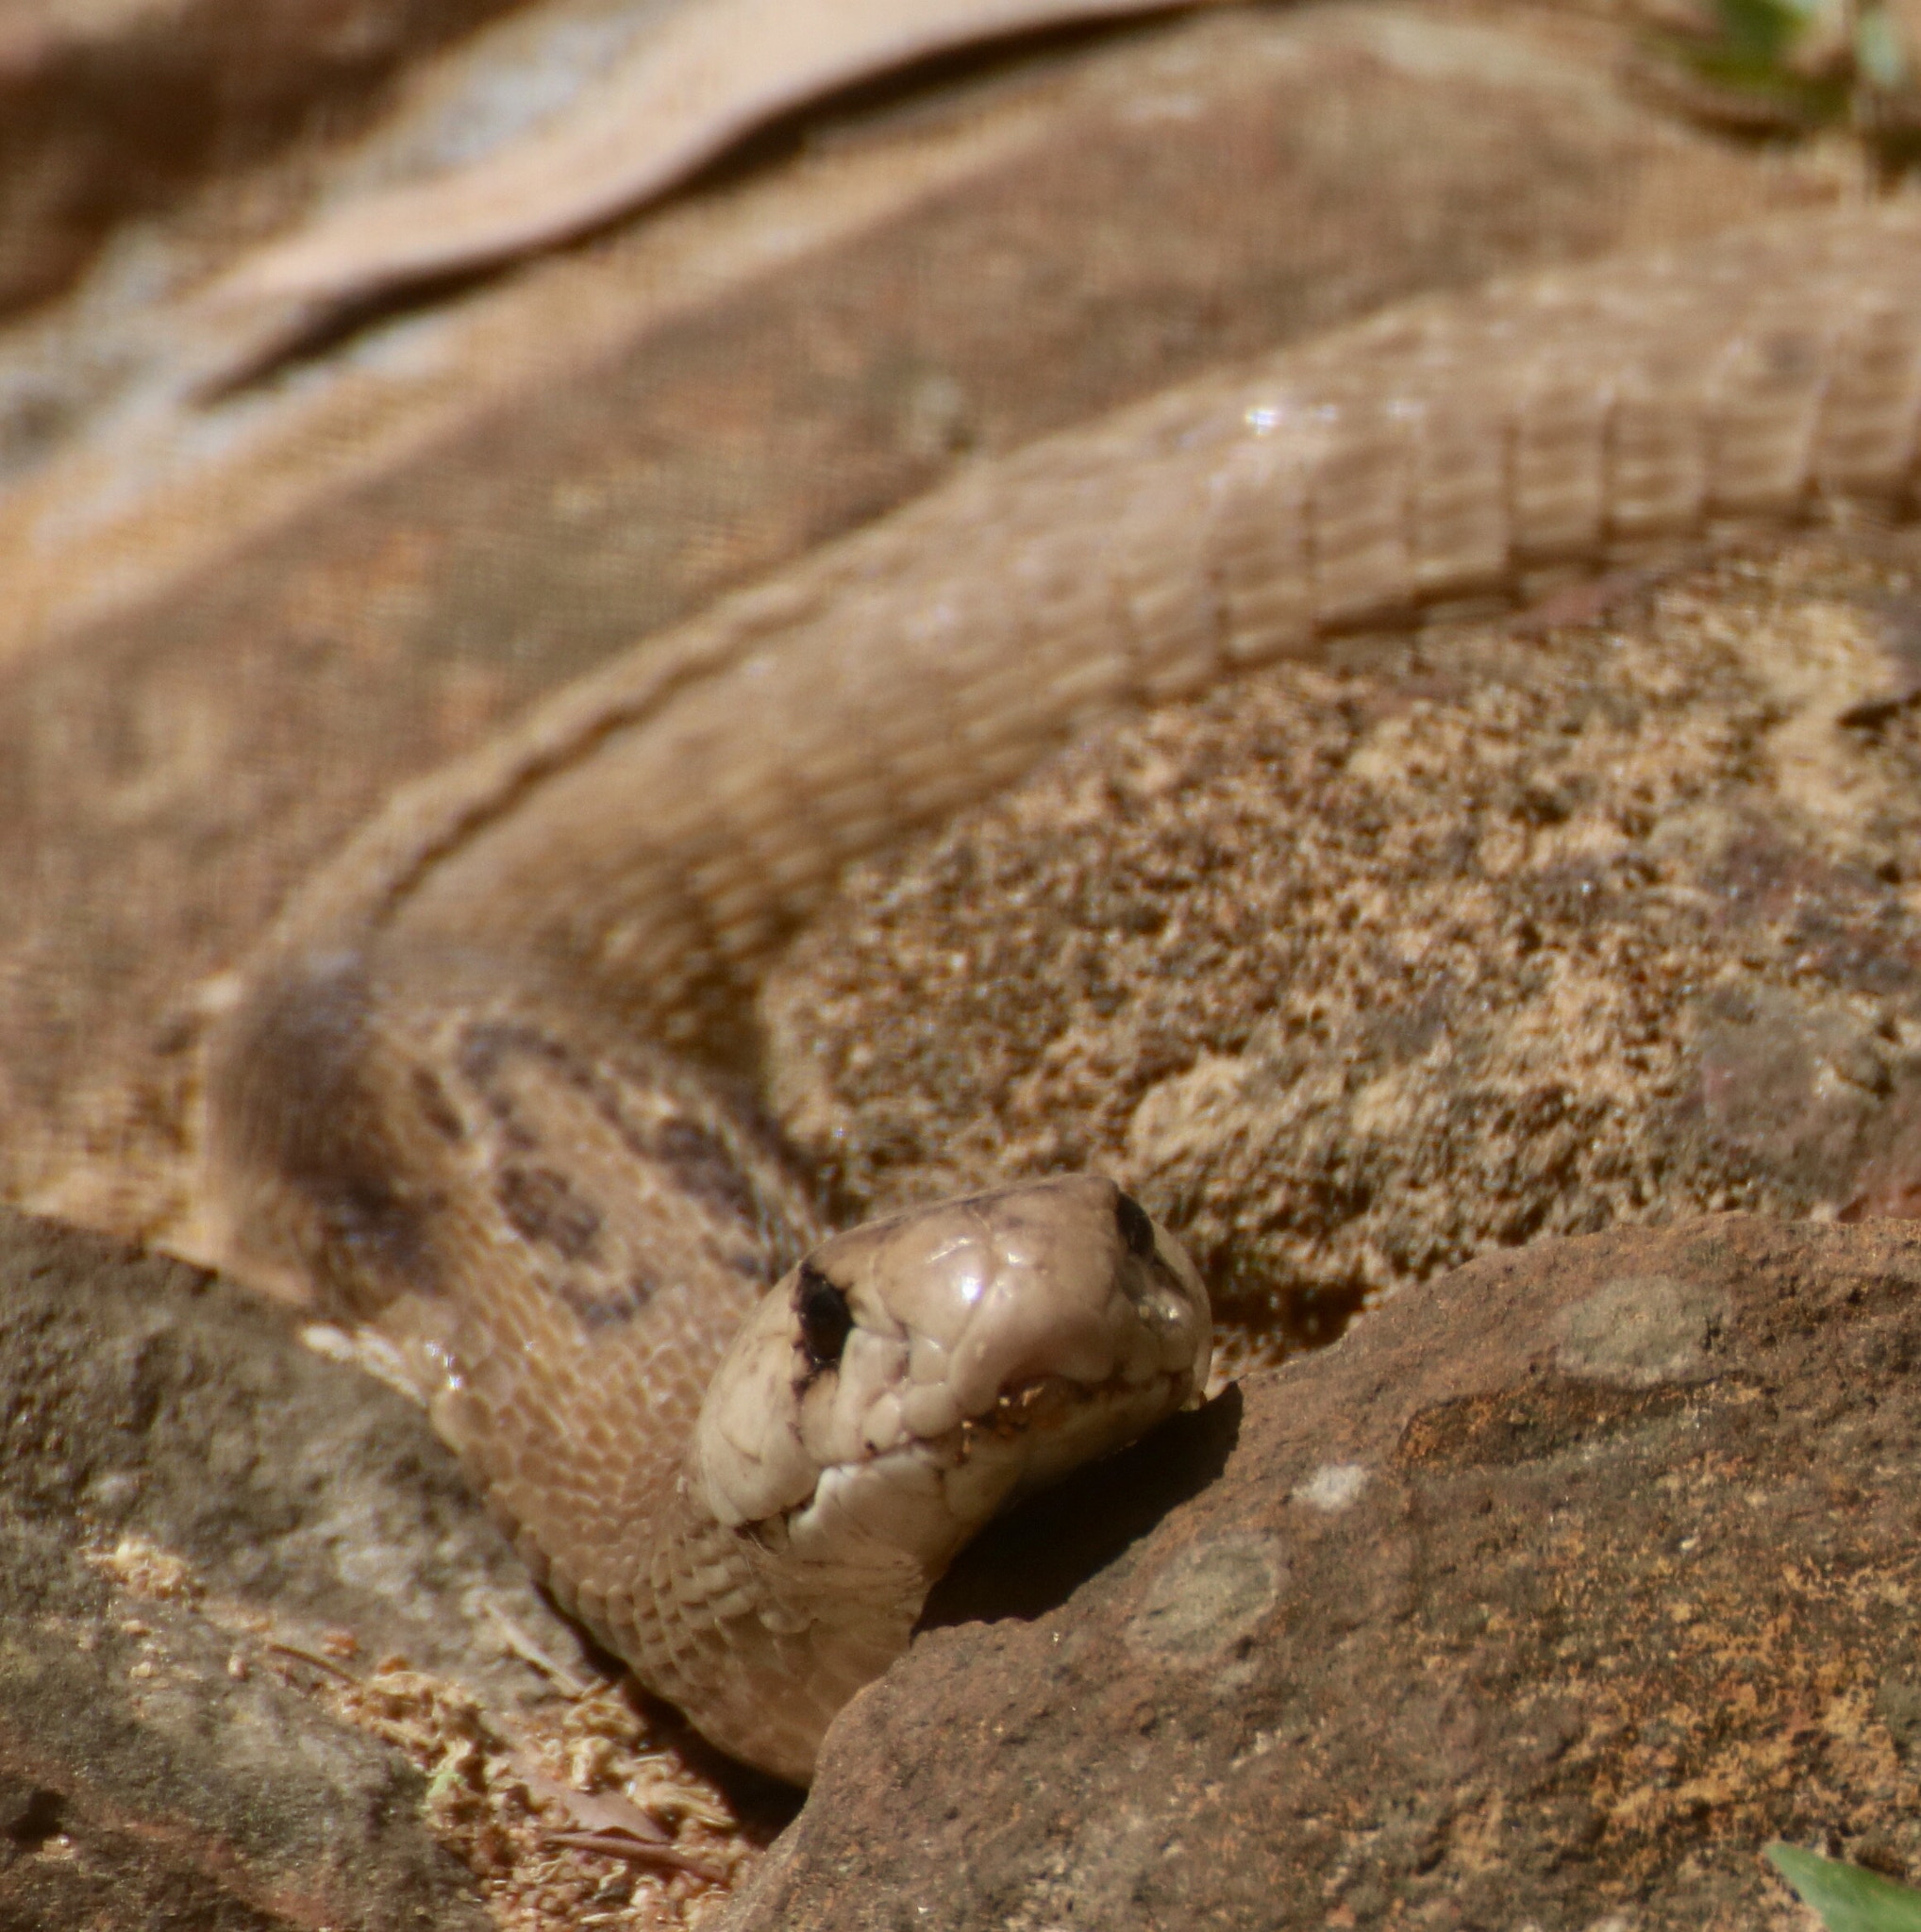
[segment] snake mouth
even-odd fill
[[[1103,1453],[1087,1447],[1087,1435],[1119,1430],[1110,1446],[1116,1450],[1158,1419],[1182,1407],[1192,1395],[1194,1378],[1190,1371],[1163,1372],[1142,1381],[1116,1374],[1096,1384],[1083,1383],[1054,1373],[1026,1377],[1002,1389],[990,1409],[965,1419],[942,1436],[927,1440],[922,1447],[936,1452],[951,1443],[955,1461],[963,1462],[976,1455],[1066,1432],[1071,1433],[1080,1455]],[[1145,1414],[1149,1420],[1129,1424],[1128,1419]]]
[[[1092,1389],[1057,1374],[1044,1374],[1023,1380],[1000,1391],[993,1407],[980,1416],[966,1417],[951,1433],[956,1440],[960,1457],[965,1459],[983,1442],[1009,1443],[1031,1431],[1056,1425],[1080,1406],[1108,1392],[1119,1392],[1123,1386],[1118,1376]]]
[[[1088,1462],[1122,1449],[1185,1405],[1193,1395],[1193,1376],[1189,1371],[1165,1371],[1142,1381],[1118,1374],[1090,1385],[1053,1373],[1026,1377],[1002,1389],[991,1408],[965,1419],[942,1435],[903,1445],[902,1451],[940,1469],[950,1509],[977,1526],[1010,1502],[1048,1485]]]
[[[1192,1397],[1193,1376],[1189,1370],[1166,1370],[1142,1380],[1118,1374],[1091,1385],[1053,1373],[1024,1377],[1002,1388],[991,1407],[935,1435],[897,1438],[889,1445],[823,1468],[806,1499],[781,1515],[779,1540],[797,1554],[885,1546],[935,1574],[971,1537],[1004,1507],[1142,1437]]]

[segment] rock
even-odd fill
[[[708,1777],[667,1772],[646,1747],[651,1727],[541,1596],[414,1407],[363,1374],[304,1348],[279,1312],[198,1272],[0,1210],[0,1926],[46,1932],[175,1924],[242,1928],[483,1927],[508,1916],[529,1932],[560,1927],[589,1905],[649,1892],[669,1922],[713,1892],[686,1864],[725,1875],[762,1828],[730,1829],[726,1793]],[[629,1860],[555,1843],[580,1811],[657,1831]]]
[[[735,1932],[922,1928],[1402,1926],[1721,1932],[1801,1924],[1758,1857],[1768,1838],[1824,1843],[1911,1878],[1921,1874],[1921,1233],[1896,1223],[1814,1228],[1732,1215],[1541,1244],[1486,1259],[1386,1302],[1332,1348],[1256,1375],[1170,1432],[1036,1504],[963,1558],[953,1600],[902,1664],[857,1698],[830,1731],[810,1805],[762,1864],[728,1923]],[[992,1614],[994,1566],[1032,1566],[1019,1613]]]
[[[1908,653],[1921,546],[1906,535],[1804,541],[1645,578],[1602,619],[1520,636],[1509,622],[1437,627],[1416,641],[1357,643],[1345,661],[1278,667],[1202,701],[1114,724],[912,851],[864,868],[771,978],[763,999],[774,1102],[792,1138],[833,1170],[851,1215],[1064,1165],[1113,1173],[1194,1249],[1219,1308],[1272,1336],[1324,1340],[1366,1295],[1428,1278],[1490,1247],[1727,1208],[1796,1216],[1897,1209],[1915,1173],[1912,1124],[1921,1099],[1921,938],[1912,858],[1921,833],[1921,752]]]
[[[0,513],[0,897],[25,911],[0,938],[0,1195],[148,1240],[176,1225],[200,986],[237,961],[300,876],[406,779],[476,742],[527,702],[714,595],[902,501],[974,452],[990,452],[1420,289],[1695,233],[1831,192],[1819,167],[1735,155],[1624,102],[1610,78],[1612,41],[1590,25],[1536,18],[1525,33],[1373,8],[1235,9],[1020,50],[822,109],[797,150],[776,143],[651,217],[480,289],[390,318],[272,382],[217,400],[178,393],[198,340],[183,304],[96,296],[50,321],[28,375],[71,386],[35,408],[68,426],[22,460]]]

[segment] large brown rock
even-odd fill
[[[1422,638],[1374,640],[1101,731],[911,850],[863,866],[772,975],[763,994],[772,1094],[790,1135],[832,1172],[853,1214],[1069,1166],[1113,1173],[1191,1246],[1221,1310],[1265,1330],[1325,1340],[1363,1296],[1427,1279],[1492,1247],[1730,1208],[1786,1217],[1913,1211],[1921,1088],[1921,940],[1913,859],[1921,833],[1921,716],[1916,713],[1913,531],[1813,536],[1639,575],[1527,620],[1432,626]]]
[[[1828,1843],[1896,1872],[1921,1873],[1918,1531],[1921,1527],[1921,1234],[1891,1223],[1823,1229],[1731,1216],[1541,1245],[1486,1259],[1388,1303],[1332,1349],[1259,1376],[1128,1457],[1085,1476],[965,1559],[968,1587],[904,1664],[860,1696],[831,1729],[810,1806],[762,1865],[731,1923],[735,1928],[918,1928],[1417,1926],[1700,1932],[1801,1924],[1758,1858],[1770,1837]],[[984,1573],[1013,1558],[1035,1566],[1017,1615],[983,1612]]]

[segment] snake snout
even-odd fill
[[[949,1212],[967,1228],[967,1241],[954,1240],[953,1259],[966,1257],[955,1279],[945,1256],[916,1274],[911,1324],[921,1343],[911,1369],[917,1383],[938,1369],[960,1415],[984,1420],[1011,1391],[1055,1377],[1088,1392],[1112,1385],[1138,1389],[1165,1375],[1206,1375],[1211,1326],[1205,1287],[1178,1244],[1114,1183],[1096,1176],[1068,1176],[1008,1188],[952,1203]]]
[[[1011,1491],[1034,1487],[1129,1440],[1193,1397],[1205,1381],[1211,1343],[1208,1295],[1188,1257],[1131,1198],[1104,1177],[1069,1176],[1004,1187],[895,1218],[826,1244],[814,1260],[844,1282],[871,1345],[852,1357],[843,1383],[802,1425],[827,1460],[856,1460],[833,1454],[833,1436],[858,1414],[860,1459],[911,1451],[941,1466],[954,1514],[977,1527]]]

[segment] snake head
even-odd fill
[[[1171,1412],[1195,1402],[1206,1380],[1212,1337],[1207,1291],[1182,1247],[1111,1180],[1070,1175],[999,1188],[873,1222],[825,1241],[766,1296],[735,1339],[712,1381],[696,1428],[688,1474],[720,1522],[778,1542],[794,1558],[833,1567],[886,1567],[906,1560],[929,1581],[985,1522],[1012,1499],[1133,1440]]]

